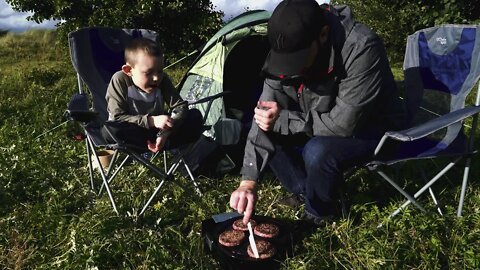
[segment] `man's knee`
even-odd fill
[[[331,161],[328,161],[333,159],[335,155],[335,144],[327,137],[318,136],[311,139],[307,142],[303,150],[303,156],[306,167],[314,166],[316,167],[325,165]]]

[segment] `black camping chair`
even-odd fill
[[[465,100],[478,81],[480,74],[480,26],[458,25],[443,25],[421,30],[408,37],[404,64],[405,90],[408,118],[411,128],[400,131],[386,132],[375,150],[376,160],[367,164],[369,169],[376,172],[407,199],[399,208],[390,215],[388,219],[396,215],[411,203],[423,212],[427,211],[416,199],[428,189],[439,213],[443,213],[432,189],[432,185],[440,179],[454,166],[465,160],[463,180],[458,182],[461,186],[457,212],[457,216],[461,216],[465,196],[472,157],[479,152],[474,147],[474,143],[480,109],[480,90],[477,91],[474,105],[465,107]],[[426,182],[415,194],[409,194],[381,170],[396,163],[430,159],[435,160],[440,158],[447,158],[451,161],[442,169],[430,179],[426,178]],[[471,118],[470,125],[466,126],[466,118]],[[393,144],[395,151],[386,151],[387,147],[391,149]]]
[[[101,176],[102,184],[99,189],[99,196],[105,188],[115,213],[118,213],[113,193],[110,185],[124,165],[132,159],[151,171],[160,182],[138,215],[142,215],[166,181],[173,181],[175,171],[182,166],[190,171],[182,156],[187,153],[191,147],[187,145],[176,151],[168,170],[166,162],[164,171],[154,165],[151,160],[142,154],[147,149],[141,149],[137,146],[127,144],[115,138],[115,143],[108,143],[102,135],[101,129],[108,118],[107,105],[105,97],[107,87],[112,75],[121,68],[124,62],[123,56],[125,45],[131,40],[138,37],[142,37],[157,41],[158,35],[154,31],[142,29],[120,29],[101,27],[89,27],[72,32],[68,34],[70,52],[72,63],[77,73],[79,92],[73,95],[66,111],[67,119],[81,123],[86,136],[86,149],[91,188],[96,191],[94,170],[96,166]],[[101,164],[98,150],[103,148],[115,151],[108,166],[104,168]],[[221,97],[227,93],[222,93],[217,95],[206,97],[194,103],[208,103],[208,108],[214,100]],[[190,179],[198,193],[202,194],[193,176]],[[208,111],[203,116],[206,120]],[[209,126],[204,125],[204,129],[209,129]]]

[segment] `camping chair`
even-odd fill
[[[68,119],[81,123],[86,137],[86,148],[91,189],[95,190],[94,179],[94,168],[97,167],[101,176],[102,184],[99,190],[99,196],[105,188],[114,211],[118,214],[117,206],[110,185],[124,165],[133,159],[151,171],[161,181],[140,212],[139,217],[143,214],[166,180],[174,180],[173,173],[181,166],[186,167],[186,171],[190,171],[182,156],[190,147],[186,146],[174,156],[169,169],[161,170],[142,154],[149,150],[127,144],[115,138],[115,143],[109,145],[100,132],[103,124],[108,118],[107,105],[105,97],[107,87],[112,75],[124,64],[124,47],[132,38],[143,37],[157,41],[158,34],[152,30],[138,29],[119,29],[100,27],[82,28],[68,34],[69,46],[72,63],[77,73],[79,92],[73,96],[66,111],[66,115]],[[97,152],[99,148],[114,150],[112,160],[106,169],[102,166]],[[220,95],[210,96],[195,102],[211,104],[214,99],[221,97],[224,93]],[[201,193],[194,177],[190,178],[196,190]],[[93,105],[91,110],[89,103],[91,97]],[[120,153],[124,156],[121,160]],[[205,129],[210,128],[204,125]]]
[[[423,212],[426,212],[425,208],[418,202],[417,198],[428,189],[438,212],[442,214],[441,209],[432,189],[432,185],[440,179],[455,165],[465,160],[463,178],[457,212],[457,217],[461,216],[468,180],[472,156],[478,152],[474,147],[474,143],[480,109],[480,86],[476,94],[475,105],[465,106],[465,101],[470,92],[474,87],[480,76],[480,26],[460,25],[442,25],[418,31],[408,37],[404,63],[405,87],[405,98],[407,110],[407,119],[411,128],[400,131],[386,132],[375,150],[376,160],[369,163],[368,168],[376,172],[404,196],[408,199],[387,218],[389,219],[396,215],[411,203]],[[426,184],[412,195],[408,193],[381,170],[386,167],[401,162],[416,160],[446,158],[450,160],[448,164],[430,179],[426,179]],[[466,125],[465,120],[472,116],[471,124]]]

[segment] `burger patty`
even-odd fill
[[[248,226],[243,223],[243,219],[237,219],[232,225],[233,229],[236,230],[244,231],[248,231]],[[252,229],[256,226],[256,221],[252,219],[250,219],[249,222],[251,223]]]
[[[218,240],[220,244],[224,246],[231,247],[239,245],[243,240],[245,237],[245,232],[237,230],[230,229],[221,233]]]
[[[270,223],[263,223],[256,225],[254,229],[254,234],[265,238],[272,238],[276,237],[279,233],[280,230],[278,226],[274,224]]]
[[[259,259],[265,259],[270,258],[275,255],[276,251],[276,249],[274,245],[268,241],[266,240],[261,240],[261,239],[255,241],[257,249],[259,255]],[[251,245],[248,245],[247,252],[247,253],[250,257],[255,258],[255,256],[252,250]]]

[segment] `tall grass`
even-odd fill
[[[177,177],[184,189],[168,182],[142,220],[137,220],[134,215],[158,182],[149,174],[142,171],[136,166],[128,166],[113,184],[121,215],[114,214],[106,195],[98,197],[89,187],[84,142],[71,140],[71,123],[52,129],[65,121],[63,113],[70,97],[76,90],[76,78],[69,61],[68,50],[55,43],[55,31],[32,31],[22,34],[10,34],[0,37],[0,269],[219,269],[219,264],[205,251],[200,233],[201,221],[214,214],[229,211],[228,201],[230,192],[237,186],[239,178],[236,174],[217,178],[199,177],[205,196],[197,196],[185,178]],[[302,232],[303,240],[295,247],[294,255],[283,262],[282,269],[480,269],[480,216],[479,163],[477,159],[472,167],[471,180],[462,219],[455,217],[455,203],[458,199],[461,170],[456,170],[434,188],[440,195],[446,207],[444,216],[424,214],[411,207],[380,228],[376,228],[402,200],[389,186],[374,175],[361,170],[348,180],[346,189],[351,205],[348,216],[316,230]],[[279,205],[278,201],[289,194],[268,174],[260,186],[257,213],[293,222],[301,216],[302,206],[292,209]],[[411,191],[419,184],[406,179],[419,179],[416,171],[400,168],[402,185]],[[185,68],[170,71],[178,82]],[[431,203],[427,203],[428,210],[434,210]]]

